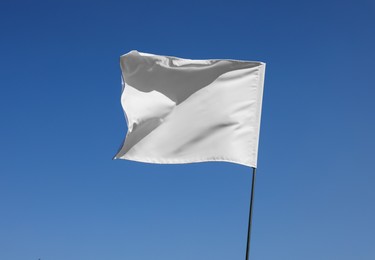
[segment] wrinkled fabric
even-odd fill
[[[258,62],[231,60],[193,60],[174,57],[156,55],[132,51],[120,57],[123,85],[121,101],[127,122],[128,131],[124,142],[114,159],[125,159],[142,162],[167,164],[188,163],[211,161],[223,161],[235,163],[257,168],[257,161],[260,123],[265,67],[265,63]]]

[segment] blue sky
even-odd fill
[[[374,0],[340,1],[99,1],[1,1],[0,6],[0,226],[0,259],[23,260],[27,259],[56,260],[145,260],[240,260],[245,258],[247,220],[251,175],[250,168],[228,163],[207,163],[183,165],[152,165],[112,159],[125,136],[126,126],[120,103],[121,90],[119,56],[133,49],[145,52],[190,58],[226,58],[263,61],[267,63],[253,224],[251,260],[354,260],[375,259],[375,179],[374,172],[375,122],[374,118],[375,72],[375,4]]]

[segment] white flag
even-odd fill
[[[127,121],[128,131],[124,142],[114,159],[125,159],[143,162],[168,164],[201,162],[208,161],[224,161],[236,163],[256,168],[257,163],[258,145],[265,67],[265,63],[259,62],[232,60],[192,60],[166,56],[162,56],[131,51],[127,54],[123,55],[120,60],[122,72],[123,85],[121,101]]]

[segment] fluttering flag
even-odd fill
[[[211,161],[224,161],[236,163],[256,168],[257,164],[259,135],[265,68],[265,63],[260,62],[218,59],[204,60],[194,60],[132,51],[120,57],[123,84],[121,100],[127,123],[128,131],[124,142],[114,158],[119,159],[125,159],[142,162],[167,164],[188,163]]]

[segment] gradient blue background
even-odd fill
[[[0,2],[0,259],[19,260],[185,260],[241,260],[245,258],[246,234],[251,174],[250,168],[228,163],[207,163],[184,165],[152,165],[111,159],[125,136],[126,125],[120,104],[120,79],[119,56],[132,50],[190,58],[227,58],[265,61],[267,66],[255,200],[251,260],[375,260],[375,137],[375,89],[375,0],[311,1],[259,1],[8,1]]]

